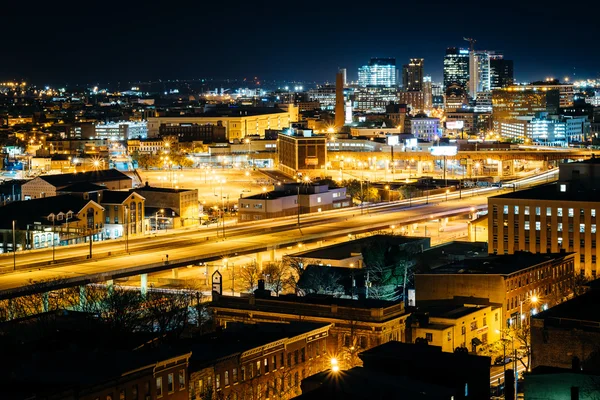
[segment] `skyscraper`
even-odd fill
[[[335,127],[337,131],[344,126],[345,120],[345,111],[344,88],[344,80],[345,70],[339,69],[336,75],[336,89],[335,112]]]
[[[485,50],[475,51],[477,70],[476,68],[477,75],[477,79],[476,92],[474,97],[477,97],[477,93],[484,92],[488,92],[491,90],[490,85],[490,56],[494,52],[489,52]]]
[[[444,87],[447,88],[453,84],[457,84],[467,90],[469,79],[469,50],[465,49],[451,48],[447,48],[445,57],[444,58],[444,69],[443,73],[444,77]]]
[[[373,86],[396,87],[396,63],[395,58],[371,58],[369,64],[359,68],[358,73],[358,83],[360,87]]]
[[[490,89],[498,89],[506,87],[511,85],[514,83],[513,70],[513,61],[504,59],[502,54],[490,54]]]
[[[431,76],[424,76],[423,79],[423,89],[422,89],[424,93],[424,109],[426,110],[430,110],[433,106],[433,89]]]
[[[403,65],[403,87],[404,91],[423,91],[423,83],[424,59],[418,58],[413,58],[415,59],[410,59],[410,63]]]

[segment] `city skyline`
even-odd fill
[[[90,19],[83,8],[80,16],[57,17],[52,24],[40,24],[34,15],[24,27],[22,21],[11,20],[6,23],[7,31],[20,33],[3,52],[4,65],[0,72],[0,80],[22,79],[41,84],[83,84],[96,82],[164,80],[173,79],[244,79],[333,82],[338,68],[347,68],[349,81],[357,80],[358,68],[374,57],[394,57],[400,67],[413,58],[425,58],[425,75],[431,75],[436,82],[441,82],[444,53],[447,47],[469,48],[463,37],[471,37],[477,40],[475,49],[499,51],[514,62],[515,78],[518,82],[539,80],[551,76],[562,80],[566,76],[573,80],[599,77],[600,55],[589,51],[592,47],[592,26],[573,19],[563,19],[560,10],[547,8],[542,2],[504,5],[502,9],[476,7],[474,1],[461,5],[460,20],[453,5],[435,4],[433,8],[408,5],[386,7],[386,15],[400,15],[401,24],[394,18],[386,20],[379,10],[361,10],[360,15],[340,5],[321,5],[319,9],[278,7],[252,9],[250,5],[241,4],[224,12],[214,5],[171,18],[172,10],[166,9],[162,16],[138,14],[123,24],[106,24],[105,17],[95,17],[91,22],[96,28],[76,30],[72,21]],[[561,29],[547,29],[560,17]],[[576,32],[576,40],[563,32]],[[408,18],[426,13],[428,18]],[[599,6],[590,4],[590,12]]]

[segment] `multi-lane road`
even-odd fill
[[[296,217],[226,225],[224,239],[222,230],[203,226],[187,230],[179,230],[167,235],[149,236],[129,240],[128,246],[129,252],[125,253],[125,242],[121,240],[93,244],[93,259],[85,259],[90,250],[87,245],[56,248],[54,256],[56,263],[51,265],[52,249],[17,253],[15,271],[13,255],[7,254],[0,257],[0,269],[6,273],[0,276],[0,296],[8,297],[35,282],[61,279],[72,284],[103,280],[189,265],[197,261],[215,259],[243,253],[256,252],[300,242],[323,239],[329,237],[381,229],[390,225],[402,226],[411,223],[453,215],[469,213],[472,208],[483,209],[487,208],[487,196],[499,193],[507,189],[483,188],[413,199],[406,201],[380,204],[362,208],[358,207],[301,216],[301,223],[298,227]],[[555,170],[533,177],[518,179],[518,187],[544,183],[554,178]]]

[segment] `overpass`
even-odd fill
[[[148,273],[168,270],[191,266],[225,257],[267,251],[293,244],[389,228],[390,224],[400,226],[438,218],[470,213],[475,209],[487,209],[487,196],[501,193],[501,188],[481,188],[449,193],[378,205],[362,210],[358,208],[336,210],[302,217],[301,226],[297,225],[295,217],[240,224],[229,228],[229,236],[223,238],[216,229],[210,230],[201,229],[152,239],[147,237],[132,242],[129,246],[130,253],[123,252],[123,242],[117,241],[96,246],[100,248],[92,259],[84,259],[88,251],[86,246],[68,249],[56,257],[56,264],[40,261],[52,259],[52,250],[42,250],[19,256],[19,262],[24,262],[17,270],[0,275],[0,299],[7,299],[33,293],[45,292],[64,287],[75,286],[132,276],[141,275],[142,291],[146,286]],[[518,180],[519,188],[544,183],[548,180],[548,176],[554,176],[556,171],[550,171],[538,176]],[[5,272],[13,269],[13,254],[0,256],[0,266]]]
[[[559,148],[536,146],[519,146],[519,149],[501,150],[458,151],[455,155],[439,156],[427,151],[404,151],[394,152],[393,158],[394,162],[400,161],[404,163],[410,162],[410,165],[415,165],[416,177],[435,170],[433,164],[437,161],[450,161],[465,166],[465,177],[472,177],[474,168],[481,168],[486,165],[493,165],[499,176],[513,176],[515,161],[540,162],[542,171],[546,170],[552,165],[556,166],[558,162],[566,160],[576,160],[592,158],[593,150],[574,148]],[[391,152],[366,152],[328,151],[328,159],[331,164],[330,169],[360,169],[360,164],[372,165],[374,157],[380,163],[391,163]],[[483,175],[480,171],[475,171],[476,175]]]

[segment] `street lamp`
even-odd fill
[[[527,299],[523,300],[520,300],[520,328],[523,328],[523,320],[525,319],[525,315],[523,313],[523,304]],[[538,296],[534,294],[531,297],[529,300],[530,304],[537,305],[537,304],[539,300]],[[528,323],[529,325],[529,320]]]
[[[223,186],[226,182],[226,180],[225,179],[221,179],[219,182],[221,183],[220,189],[220,193],[222,202],[222,209],[221,207],[222,212],[222,216],[223,234],[223,239],[225,239],[226,238],[225,233],[225,216],[224,203],[223,190]]]
[[[159,228],[158,219],[158,215],[160,212],[163,217],[164,215],[164,209],[159,209],[161,210],[156,211],[155,216],[155,232],[157,232]]]
[[[125,251],[128,252],[128,246],[129,226],[129,209],[127,205],[125,205],[124,208],[125,216],[126,238],[125,247]]]

